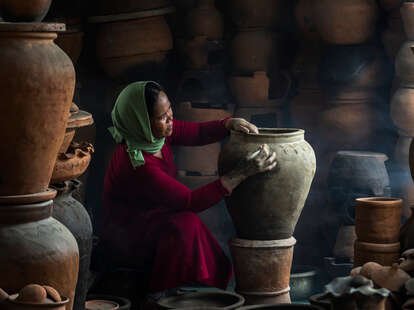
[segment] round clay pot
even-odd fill
[[[289,299],[289,286],[290,274],[293,256],[293,250],[296,240],[292,237],[288,239],[264,241],[239,239],[235,238],[230,240],[229,244],[234,266],[236,281],[236,291],[245,298],[247,304],[251,304],[256,303],[259,298],[264,303],[279,303],[282,296]]]
[[[355,201],[355,221],[356,233],[359,241],[371,243],[396,243],[399,239],[399,234],[402,211],[402,199],[397,198],[377,197],[370,198],[357,198]]]
[[[216,9],[214,4],[214,0],[198,0],[198,6],[190,10],[187,16],[187,29],[189,37],[201,36],[205,36],[209,39],[214,40],[222,39],[224,26],[223,23],[223,18],[220,12]]]
[[[320,35],[317,30],[314,14],[314,8],[313,8],[315,0],[299,0],[296,5],[295,10],[295,16],[297,25],[300,31],[301,37],[306,40],[311,41],[316,41],[320,40]]]
[[[92,234],[93,230],[91,220],[89,215],[81,203],[76,200],[71,194],[80,187],[81,183],[76,180],[75,180],[53,185],[52,188],[56,189],[58,193],[54,201],[52,217],[57,220],[68,228],[75,238],[79,249],[79,273],[75,292],[74,309],[84,309],[86,297],[89,287],[89,270],[92,248]]]
[[[414,89],[410,88],[399,88],[394,94],[391,100],[391,118],[395,125],[399,130],[402,135],[410,136],[414,136],[414,111],[413,107],[414,103]]]
[[[334,2],[329,0],[317,0],[314,4],[314,10],[316,25],[319,32],[323,40],[331,44],[336,44],[347,45],[363,43],[372,37],[375,31],[376,25],[379,15],[379,10],[375,0],[339,0]]]
[[[316,170],[316,161],[313,149],[304,139],[304,131],[299,129],[267,129],[261,128],[258,134],[245,134],[233,131],[228,142],[224,146],[219,157],[219,174],[224,175],[233,169],[248,154],[257,150],[259,146],[265,143],[276,153],[278,164],[275,170],[250,177],[233,190],[232,195],[226,198],[226,202],[234,223],[239,237],[252,240],[274,240],[290,238],[293,232],[307,197]],[[255,204],[255,208],[250,207]]]
[[[230,16],[232,20],[240,29],[251,28],[268,28],[280,24],[282,18],[286,12],[286,2],[283,0],[229,0],[228,4]]]
[[[395,72],[400,81],[400,87],[414,87],[414,55],[412,49],[414,46],[414,41],[407,41],[402,44],[396,57],[395,66]]]
[[[140,11],[160,8],[170,6],[172,1],[168,0],[139,0],[141,1],[127,0],[114,1],[108,0],[99,1],[99,13],[103,15],[110,15],[115,14],[135,12]]]
[[[375,262],[381,265],[386,266],[390,266],[395,263],[398,263],[400,255],[400,242],[395,243],[385,244],[373,243],[361,242],[357,240],[355,244],[354,268],[355,267],[361,266],[368,262]]]
[[[0,124],[0,138],[4,145],[13,145],[13,147],[6,148],[1,152],[0,160],[8,163],[2,169],[2,177],[8,182],[3,182],[0,186],[0,195],[17,195],[34,193],[46,190],[49,184],[56,156],[63,141],[67,121],[74,91],[75,81],[75,73],[72,62],[66,54],[52,42],[56,37],[56,31],[64,30],[64,26],[60,24],[34,24],[1,23],[0,28],[0,46],[2,53],[0,64],[2,68],[0,75],[2,81],[0,87],[3,91],[3,98],[8,104],[4,105],[2,111],[3,120]]]
[[[401,11],[401,15],[403,22],[406,35],[408,40],[414,40],[414,23],[413,19],[414,9],[414,3],[412,2],[405,1],[402,5],[400,11]]]
[[[231,42],[231,49],[233,73],[236,74],[250,74],[259,71],[269,72],[278,65],[280,56],[278,46],[279,37],[274,33],[266,31],[262,29],[245,29],[237,34]]]
[[[0,285],[6,292],[17,292],[28,283],[46,283],[54,288],[63,296],[67,296],[70,301],[66,308],[68,310],[72,309],[75,290],[78,275],[79,259],[78,247],[75,238],[65,226],[51,217],[53,201],[51,200],[35,204],[17,205],[5,204],[0,206],[0,248],[0,272],[2,276],[0,280]]]
[[[3,21],[12,22],[41,22],[48,12],[51,4],[53,0],[40,0],[26,1],[4,0],[0,0],[0,14]]]

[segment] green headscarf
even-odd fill
[[[166,138],[156,139],[152,134],[150,121],[145,100],[145,87],[150,81],[136,82],[129,85],[121,92],[117,99],[111,114],[112,118],[113,126],[108,129],[117,143],[121,143],[124,139],[128,147],[128,152],[133,168],[146,164],[142,152],[143,151],[154,154],[160,151],[164,144]]]

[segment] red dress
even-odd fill
[[[168,137],[161,151],[164,159],[158,158],[148,153],[143,152],[145,164],[133,170],[125,144],[120,144],[115,151],[105,176],[103,199],[105,224],[103,239],[114,247],[119,255],[126,259],[132,260],[135,266],[143,268],[153,268],[149,286],[150,292],[157,292],[183,285],[199,282],[207,285],[225,289],[233,274],[231,263],[213,236],[196,214],[218,203],[228,192],[219,179],[211,183],[192,191],[175,179],[177,174],[170,145],[202,145],[220,141],[228,135],[222,121],[195,123],[173,120],[173,135]]]

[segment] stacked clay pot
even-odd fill
[[[400,224],[402,212],[402,199],[397,198],[379,197],[372,197],[370,198],[357,198],[355,201],[355,228],[357,239],[355,242],[355,252],[354,267],[361,266],[368,262],[375,262],[385,266],[390,266],[399,261],[401,246],[399,240]]]
[[[219,174],[224,175],[235,167],[249,154],[257,150],[259,146],[265,143],[275,152],[278,159],[278,168],[270,172],[262,173],[248,178],[232,191],[232,195],[226,198],[226,204],[236,229],[237,237],[231,240],[229,244],[233,259],[236,277],[236,291],[244,296],[247,304],[259,304],[268,303],[273,304],[290,302],[289,289],[289,280],[292,261],[293,247],[296,242],[292,235],[308,195],[315,172],[316,166],[315,154],[312,148],[304,139],[304,131],[299,129],[267,128],[260,128],[258,134],[248,134],[232,131],[229,140],[224,146],[219,157]]]

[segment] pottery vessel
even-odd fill
[[[414,23],[413,19],[414,9],[414,4],[410,1],[405,1],[402,5],[400,9],[406,35],[408,40],[414,40]]]
[[[414,89],[410,88],[399,88],[394,94],[391,100],[391,119],[402,135],[409,136],[414,136],[414,112],[413,108],[414,104]]]
[[[368,262],[375,262],[381,265],[386,266],[390,266],[395,263],[398,263],[400,255],[400,242],[384,244],[374,243],[361,242],[356,240],[355,244],[354,265],[356,267],[361,266]]]
[[[402,44],[396,57],[395,66],[395,71],[396,75],[399,79],[399,87],[414,87],[414,55],[412,49],[414,46],[414,41],[407,41]]]
[[[57,31],[65,30],[63,24],[45,24],[29,23],[25,24],[11,23],[1,23],[0,28],[0,45],[3,55],[0,60],[1,70],[0,75],[2,79],[1,88],[4,94],[3,98],[8,104],[3,106],[2,113],[4,121],[0,123],[0,138],[4,145],[13,145],[13,148],[5,148],[0,156],[0,160],[7,163],[2,170],[2,178],[8,182],[0,182],[0,195],[9,195],[30,194],[46,190],[51,177],[56,156],[63,141],[75,84],[75,73],[72,62],[66,54],[53,43]]]
[[[366,41],[372,37],[375,31],[376,25],[379,15],[379,10],[376,1],[368,0],[339,0],[334,2],[329,0],[319,0],[314,2],[314,11],[317,28],[323,40],[331,44],[340,44],[345,45],[360,44]]]
[[[103,0],[99,2],[99,13],[103,15],[108,15],[124,13],[130,13],[140,11],[160,8],[165,7],[171,5],[171,0],[142,0],[138,1],[130,0],[121,0],[116,2],[109,0]]]
[[[232,131],[228,143],[224,145],[219,157],[219,174],[224,175],[233,169],[248,154],[257,150],[259,146],[266,143],[276,155],[278,162],[277,168],[271,172],[263,173],[250,177],[243,182],[233,191],[231,196],[225,199],[239,237],[252,240],[273,240],[286,239],[291,237],[309,192],[316,168],[316,161],[313,149],[304,139],[304,131],[299,129],[285,129],[281,128],[269,129],[261,128],[258,134],[246,134]],[[253,210],[252,205],[256,206]]]
[[[6,292],[17,292],[28,283],[46,283],[54,288],[64,296],[68,297],[70,301],[66,306],[66,310],[72,309],[78,275],[79,261],[79,252],[75,238],[65,226],[51,217],[53,200],[43,202],[23,205],[15,204],[3,204],[0,208],[0,246],[2,250],[0,254],[0,285]]]
[[[288,239],[263,241],[239,239],[235,238],[230,240],[229,245],[233,260],[236,280],[236,292],[244,296],[246,300],[246,304],[267,304],[290,303],[289,289],[289,283],[291,267],[293,256],[293,250],[296,240],[292,237]]]
[[[215,7],[214,0],[198,0],[198,6],[190,10],[187,16],[187,29],[189,37],[202,36],[206,36],[208,39],[215,40],[221,39],[223,36],[224,27],[223,22],[223,18],[221,14]]]
[[[88,294],[87,299],[87,301],[98,300],[103,300],[118,304],[119,306],[118,310],[130,310],[131,306],[131,301],[128,299],[123,297],[107,295],[95,294]]]
[[[4,0],[0,0],[0,14],[3,21],[10,22],[41,22],[48,12],[51,4],[53,0],[42,0],[24,1]]]
[[[56,189],[58,193],[54,200],[52,216],[68,228],[75,238],[79,249],[79,271],[75,294],[74,307],[75,310],[83,310],[89,286],[89,270],[92,248],[92,234],[93,230],[91,220],[89,215],[81,203],[76,200],[71,194],[80,187],[81,183],[77,180],[67,181],[68,182],[53,185],[52,188]]]

